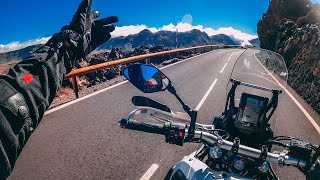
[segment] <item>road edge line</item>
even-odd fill
[[[256,56],[256,53],[254,53],[254,55],[259,64],[265,69],[274,80],[278,83],[281,88],[285,90],[285,91],[293,101],[299,108],[304,114],[314,127],[318,132],[320,135],[320,128],[318,124],[317,123],[307,111],[289,91],[270,73],[270,71],[265,68],[261,63]]]

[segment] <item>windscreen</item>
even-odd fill
[[[235,96],[236,104],[241,100],[241,95],[244,93],[250,94],[265,98],[271,99],[273,94],[271,90],[282,90],[283,93],[287,83],[288,75],[287,67],[283,58],[281,55],[271,51],[260,49],[245,49],[242,53],[238,58],[234,65],[227,87],[227,94],[231,88],[232,84],[231,80],[236,80],[241,82],[246,85],[240,85],[236,88],[236,92]],[[281,94],[279,97],[281,101]],[[257,101],[256,97],[254,100]]]

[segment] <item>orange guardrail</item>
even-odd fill
[[[187,51],[192,50],[203,49],[204,52],[206,52],[206,48],[211,48],[210,51],[215,47],[216,48],[226,48],[231,47],[233,46],[228,45],[206,45],[204,46],[199,46],[187,48],[183,48],[165,51],[141,55],[125,58],[113,61],[90,66],[74,70],[69,73],[65,76],[65,79],[70,79],[72,80],[73,88],[77,99],[78,97],[78,91],[79,91],[76,77],[82,75],[97,71],[103,69],[117,65],[135,62],[152,57],[164,55],[174,53],[178,53]],[[233,47],[237,47],[238,46],[234,46]]]

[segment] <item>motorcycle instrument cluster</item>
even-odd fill
[[[265,115],[267,106],[269,99],[267,98],[254,95],[245,93],[242,93],[239,105],[237,117],[235,124],[235,127],[241,132],[247,134],[256,133],[261,125],[265,119]]]

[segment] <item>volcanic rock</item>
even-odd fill
[[[320,114],[320,75],[319,71],[320,67],[320,27],[320,10],[319,5],[314,5],[308,0],[272,0],[267,11],[259,22],[258,25],[258,35],[261,42],[261,47],[270,50],[280,53],[284,58],[288,67],[289,74],[288,83]]]

